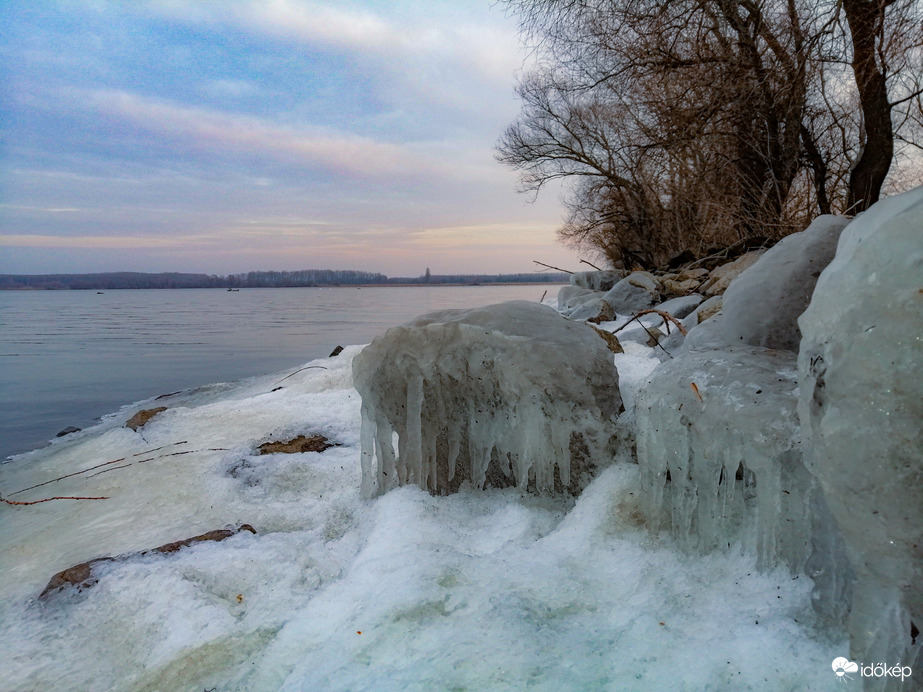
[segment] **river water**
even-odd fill
[[[216,382],[231,381],[288,368],[329,354],[337,345],[364,344],[386,329],[432,310],[480,306],[512,299],[540,300],[546,290],[553,296],[559,287],[546,285],[513,285],[505,286],[451,286],[249,289],[231,292],[221,289],[78,291],[0,291],[0,459],[39,447],[67,426],[83,428],[125,404],[162,394]]]

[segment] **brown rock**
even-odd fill
[[[317,434],[309,437],[301,435],[287,442],[269,442],[261,444],[258,449],[261,455],[279,453],[289,453],[287,454],[310,452],[322,452],[329,448],[337,445],[329,443],[328,439],[322,435]]]
[[[114,561],[116,557],[106,556],[73,566],[54,575],[40,595],[39,599],[44,599],[68,586],[74,586],[80,591],[93,586],[98,582],[98,577],[93,574],[93,567],[101,562]],[[124,559],[153,552],[168,554],[199,542],[208,541],[221,541],[243,531],[248,531],[256,535],[256,531],[250,524],[243,524],[235,529],[225,529],[212,531],[184,540],[166,544],[148,551],[144,551],[122,555],[117,559]]]
[[[127,421],[125,425],[135,431],[144,426],[152,418],[161,412],[167,410],[167,407],[158,407],[153,409],[141,410],[137,412]]]
[[[607,344],[610,351],[617,354],[624,353],[624,351],[617,337],[613,334],[604,330],[598,329],[594,327],[594,329]]]
[[[751,251],[741,256],[732,262],[722,265],[711,272],[706,282],[701,286],[700,291],[709,296],[723,294],[734,278],[756,262],[766,250],[760,249]]]
[[[616,314],[612,307],[604,299],[599,302],[601,303],[599,313],[594,317],[588,319],[587,322],[598,324],[605,321],[612,321],[616,319]]]
[[[99,580],[92,575],[94,565],[101,562],[115,560],[111,557],[98,558],[73,566],[54,575],[40,595],[40,599],[46,598],[52,593],[62,589],[69,585],[74,586],[79,590],[91,587]]]
[[[162,545],[150,551],[145,551],[141,553],[146,555],[146,552],[155,552],[167,554],[175,552],[183,548],[199,542],[208,541],[221,541],[234,535],[242,531],[248,531],[256,535],[256,531],[250,524],[243,524],[235,529],[224,529],[211,531],[194,537]]]

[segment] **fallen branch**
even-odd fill
[[[673,316],[666,312],[654,309],[645,309],[635,314],[624,324],[619,327],[612,332],[614,334],[620,331],[626,327],[632,322],[636,320],[641,316],[648,314],[656,314],[667,320],[673,322],[684,336],[688,334],[683,325]],[[639,322],[643,328],[645,326]]]
[[[55,500],[100,500],[111,499],[108,497],[91,497],[69,496],[57,496],[34,501],[14,501],[8,500],[0,496],[0,501],[1,501],[9,505],[24,506],[34,505]]]
[[[551,269],[569,274],[573,274],[574,272],[561,268],[550,265],[534,260],[533,262],[541,266]]]
[[[132,465],[131,463],[120,466],[116,466],[102,470],[87,477],[91,478],[113,470],[124,468],[128,467]]]
[[[634,321],[638,321],[638,323],[641,327],[647,333],[654,343],[659,348],[672,359],[673,356],[661,345],[655,335],[651,333],[645,325],[641,323],[639,318],[643,315],[648,314],[657,314],[666,320],[672,321],[677,326],[681,333],[685,336],[687,333],[685,329],[677,319],[668,313],[654,309],[649,309],[640,311],[634,315],[624,324],[614,330],[610,333],[615,334],[626,327]]]
[[[33,489],[74,476],[80,475],[101,467],[120,462],[125,460],[124,456],[123,458],[105,462],[89,468],[76,472],[75,472],[38,484],[10,493],[10,496],[18,494]]]
[[[125,457],[109,461],[75,472],[47,481],[10,493],[10,496],[14,495],[71,477],[87,473],[96,469],[123,461],[127,458]],[[132,455],[132,457],[136,457],[148,454],[169,447],[184,444],[188,444],[188,441],[180,441],[180,442],[168,444],[154,449]]]
[[[323,366],[306,366],[294,372],[283,378],[274,384],[274,386],[287,379],[305,370],[310,369],[328,369]]]
[[[173,443],[166,445],[150,450],[132,455],[134,457],[146,455],[172,446],[176,446],[184,444],[188,444],[188,441],[182,441]]]
[[[592,267],[598,271],[602,271],[600,268],[586,260],[582,259],[578,261],[580,262],[578,263],[583,263],[588,265]]]

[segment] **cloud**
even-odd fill
[[[174,138],[201,149],[222,149],[317,165],[343,172],[362,175],[404,175],[435,172],[445,167],[435,161],[430,161],[404,146],[328,129],[301,129],[275,124],[258,118],[198,107],[187,106],[117,90],[97,90],[90,95],[90,101],[99,112],[110,118],[115,117],[152,132]]]
[[[9,234],[0,236],[0,247],[65,248],[102,249],[110,250],[117,249],[167,248],[174,247],[181,240],[174,237],[134,236],[67,236]]]

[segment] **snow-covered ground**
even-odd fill
[[[841,687],[830,661],[849,652],[845,637],[831,639],[816,622],[810,602],[811,581],[782,569],[759,574],[755,555],[730,551],[694,556],[643,524],[637,466],[610,466],[575,501],[523,495],[515,489],[478,491],[469,488],[449,497],[434,497],[415,487],[402,487],[370,501],[360,498],[360,398],[352,386],[351,361],[360,349],[352,346],[337,358],[311,362],[309,368],[205,388],[162,402],[144,402],[107,418],[99,425],[0,466],[0,491],[10,500],[29,501],[55,496],[105,496],[106,500],[57,500],[29,506],[0,506],[0,649],[5,663],[0,688],[14,690],[688,690],[823,690]],[[99,583],[85,591],[66,590],[44,601],[36,599],[53,573],[95,557],[130,553],[244,522],[256,528],[218,543],[201,543],[169,555],[137,555],[98,566]],[[659,362],[645,346],[627,342],[627,354],[615,356],[628,414],[639,384]],[[340,445],[319,453],[258,455],[259,443],[319,432]],[[162,404],[170,407],[136,433],[122,425],[135,410]],[[53,481],[15,496],[17,489]]]

